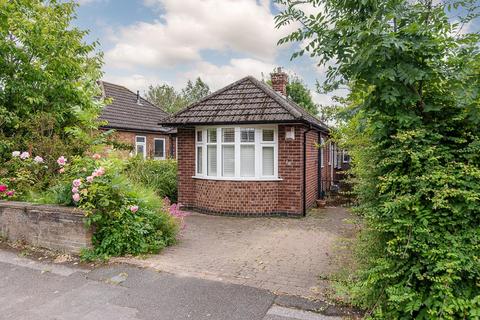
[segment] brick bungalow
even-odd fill
[[[325,143],[325,148],[318,148],[319,144],[328,139],[329,129],[324,123],[309,114],[302,108],[286,97],[287,74],[279,70],[272,75],[272,88],[251,76],[239,80],[213,93],[172,116],[163,120],[160,124],[177,128],[178,147],[178,181],[179,201],[184,207],[206,213],[233,215],[283,215],[302,216],[320,198],[325,190],[330,187],[340,160],[339,153]]]
[[[156,106],[141,97],[138,92],[135,93],[122,86],[103,81],[100,84],[104,97],[111,99],[111,103],[104,108],[100,117],[101,120],[107,121],[107,124],[100,128],[104,130],[115,129],[115,139],[119,142],[132,145],[132,155],[140,155],[146,158],[161,160],[163,159],[176,157],[176,130],[171,128],[160,126],[158,124],[161,120],[168,116],[168,114]]]

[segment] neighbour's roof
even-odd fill
[[[277,123],[303,123],[313,126],[318,129],[327,131],[328,127],[322,121],[311,115],[304,109],[291,100],[284,97],[266,84],[258,80],[251,76],[247,76],[217,91],[160,122],[161,124],[169,126],[197,125],[230,124]]]
[[[169,114],[141,97],[139,97],[139,103],[137,103],[137,94],[122,86],[103,81],[100,81],[104,96],[111,99],[111,104],[105,106],[99,119],[109,122],[101,128],[131,131],[164,132],[170,132],[173,128],[164,127],[158,124]]]

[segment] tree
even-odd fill
[[[102,56],[95,51],[97,43],[87,44],[82,40],[87,32],[72,26],[71,22],[75,17],[76,4],[72,1],[14,0],[1,2],[0,21],[0,159],[9,158],[11,150],[26,150],[39,153],[47,157],[56,157],[60,151],[65,152],[81,153],[85,147],[86,131],[92,132],[98,127],[94,120],[101,110],[102,102],[95,98],[101,94],[96,81],[101,77]]]
[[[353,158],[353,172],[358,183],[356,189],[360,203],[357,209],[365,219],[362,245],[364,249],[352,295],[355,302],[369,309],[369,315],[384,319],[475,319],[480,315],[480,205],[480,72],[479,35],[460,32],[461,26],[479,16],[477,1],[387,0],[348,1],[344,0],[277,0],[285,9],[276,17],[277,27],[299,22],[301,27],[279,42],[299,41],[306,42],[305,49],[295,53],[294,57],[307,53],[318,58],[320,63],[337,62],[328,69],[326,87],[333,89],[346,85],[351,89],[341,116],[348,121],[343,129],[348,138],[347,145]],[[305,5],[322,6],[318,14],[307,14],[302,10]],[[456,22],[450,22],[448,14],[467,13]]]
[[[306,85],[298,76],[294,76],[290,78],[289,77],[289,81],[286,86],[287,96],[293,101],[303,108],[311,114],[317,117],[318,113],[318,107],[313,101],[310,91]],[[269,86],[273,86],[271,80],[267,80],[266,82]]]
[[[317,106],[313,101],[310,90],[306,86],[298,77],[296,77],[289,81],[286,88],[288,98],[289,97],[296,103],[302,107],[311,114],[315,116],[318,114],[318,110]]]
[[[150,86],[146,95],[146,99],[152,103],[160,107],[169,113],[174,113],[210,94],[209,86],[199,78],[197,78],[194,84],[191,80],[188,80],[186,87],[181,90],[180,92],[176,91],[174,87],[167,85]]]
[[[182,91],[182,96],[187,102],[189,104],[193,103],[203,98],[211,93],[210,90],[209,86],[198,77],[194,83],[190,80],[189,79],[186,86]]]
[[[187,102],[181,94],[176,91],[174,87],[165,84],[154,86],[150,85],[146,95],[146,99],[156,105],[160,107],[167,112],[172,114],[180,110],[187,105]]]

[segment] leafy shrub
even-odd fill
[[[166,246],[173,244],[181,221],[169,213],[168,205],[150,189],[129,180],[124,173],[124,162],[120,160],[102,160],[86,157],[74,157],[71,162],[65,164],[61,182],[49,189],[38,201],[45,202],[55,202],[59,204],[77,206],[85,213],[87,225],[94,226],[93,244],[95,249],[83,251],[82,255],[85,259],[104,258],[128,254],[140,254],[157,252]]]
[[[14,151],[10,160],[4,163],[2,168],[0,170],[0,184],[1,184],[9,188],[8,193],[4,193],[10,200],[21,200],[28,199],[30,193],[34,190],[40,190],[47,184],[46,174],[48,170],[48,167],[42,157],[38,156],[33,157],[27,152]]]
[[[177,202],[177,161],[169,159],[160,161],[156,160],[145,160],[139,157],[136,157],[129,160],[126,169],[126,173],[131,180],[149,187],[157,193],[161,197],[168,197],[173,202]]]
[[[342,113],[347,121],[345,131],[352,159],[360,205],[357,210],[365,217],[361,266],[353,292],[354,301],[369,310],[371,316],[381,319],[480,319],[480,50],[480,35],[461,28],[479,16],[480,6],[476,0],[431,1],[409,0],[384,1],[380,0],[358,1],[330,0],[321,2],[325,6],[320,14],[313,16],[305,13],[296,0],[276,0],[287,8],[277,18],[278,25],[286,25],[300,19],[303,26],[279,42],[306,41],[310,44],[297,54],[310,53],[318,56],[321,63],[334,62],[328,69],[325,89],[335,89],[347,83],[351,90]],[[320,1],[309,0],[313,6]],[[458,14],[455,21],[450,18]]]

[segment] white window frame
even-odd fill
[[[146,159],[147,153],[147,140],[146,136],[135,135],[135,155],[138,155],[137,148],[138,145],[143,145],[144,148],[142,149],[144,150],[143,154],[143,158]],[[142,143],[141,141],[140,144],[137,140],[137,138],[144,138],[144,142]]]
[[[214,180],[251,181],[272,181],[283,180],[278,177],[278,125],[226,125],[224,126],[203,126],[195,128],[195,174],[193,178]],[[240,173],[240,153],[241,145],[254,145],[255,149],[255,176],[242,177]],[[223,161],[222,156],[223,154],[222,145],[234,145],[235,155],[235,175],[230,177],[223,177]],[[274,147],[274,175],[270,176],[263,175],[263,147]],[[217,149],[217,171],[215,176],[211,175],[207,175],[207,145],[216,145]],[[255,129],[255,142],[246,143],[241,143],[241,129],[249,129],[247,128]],[[231,143],[223,143],[222,128],[234,128],[235,132],[235,142]],[[207,143],[208,135],[208,129],[217,129],[217,139],[216,143]],[[263,141],[263,130],[274,130],[274,141]],[[198,173],[198,147],[202,147],[202,173]],[[197,132],[202,131],[202,142],[197,142]]]
[[[166,139],[164,138],[154,138],[153,150],[153,154],[154,160],[165,160],[166,158]],[[157,141],[158,140],[163,140],[163,157],[157,157],[155,156],[156,146],[155,141]]]

